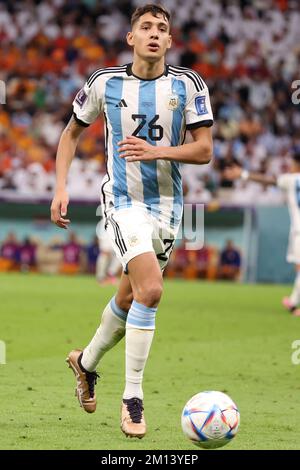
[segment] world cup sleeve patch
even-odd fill
[[[197,96],[195,99],[195,104],[196,110],[198,115],[203,115],[208,113],[206,105],[206,97],[204,96]]]
[[[77,94],[77,95],[75,99],[76,103],[81,107],[82,107],[86,100],[88,96],[87,95],[84,90],[85,89],[81,89]]]

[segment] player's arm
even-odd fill
[[[58,148],[56,162],[56,189],[54,198],[51,207],[51,220],[60,227],[66,229],[70,221],[64,218],[67,214],[67,208],[69,200],[66,188],[67,176],[80,136],[84,129],[94,122],[101,112],[103,85],[101,81],[101,76],[93,75],[93,79],[90,83],[91,76],[80,91],[77,94],[73,102],[73,116],[64,130],[61,136]]]
[[[213,155],[213,145],[212,132],[211,127],[201,127],[194,129],[190,130],[194,142],[189,143],[185,144],[175,147],[166,147],[161,151],[164,160],[175,161],[183,163],[194,164],[205,164],[209,163]]]
[[[248,172],[247,170],[243,170],[240,166],[236,165],[229,167],[224,170],[224,175],[227,179],[232,180],[240,179],[241,178],[245,180],[249,180],[255,182],[260,183],[264,185],[277,185],[277,179],[273,176],[265,175],[260,173]]]
[[[213,152],[212,132],[210,127],[200,127],[190,131],[191,132],[194,142],[172,147],[158,146],[154,146],[139,138],[130,135],[118,143],[120,156],[121,158],[125,158],[127,162],[142,161],[165,160],[193,164],[207,164],[211,160]]]
[[[75,153],[79,138],[85,127],[78,123],[73,116],[62,133],[58,147],[56,159],[56,185],[55,194],[51,206],[51,221],[60,227],[66,229],[71,220],[65,218],[67,214],[67,208],[69,201],[68,192],[67,194],[66,186],[68,171]]]

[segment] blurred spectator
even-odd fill
[[[0,250],[0,271],[9,271],[17,269],[19,265],[19,244],[14,233],[10,232],[5,239],[2,244]]]
[[[57,242],[53,240],[53,241],[48,244],[45,244],[40,242],[37,247],[37,268],[40,273],[51,274],[55,274],[59,272],[60,267],[62,263],[62,251]]]
[[[96,264],[99,253],[98,238],[99,237],[95,236],[91,244],[89,244],[86,248],[87,255],[88,271],[90,273],[95,273],[96,269]]]
[[[183,273],[186,268],[188,265],[188,256],[187,251],[185,248],[185,240],[183,239],[180,244],[179,246],[175,247],[170,258],[168,265],[165,272],[165,275],[170,278],[181,277],[183,277]]]
[[[209,252],[208,248],[204,246],[201,250],[187,250],[187,264],[184,269],[183,276],[185,279],[189,279],[206,278],[208,269],[209,259]]]
[[[80,264],[81,260],[80,256],[82,252],[82,246],[78,242],[75,233],[70,233],[69,237],[69,241],[65,243],[62,247],[63,253],[63,261],[60,270],[61,274],[75,274],[79,273],[80,269]]]
[[[219,278],[229,280],[237,280],[239,276],[240,272],[241,262],[241,258],[239,250],[236,248],[231,240],[228,240],[226,246],[222,251],[220,255],[219,268]]]
[[[201,278],[203,279],[214,280],[218,277],[219,252],[217,247],[205,245],[201,250],[191,250],[187,249],[185,240],[182,240],[179,246],[175,246],[165,273],[166,277],[172,278],[197,279]]]
[[[197,276],[200,278],[205,278],[207,277],[208,269],[210,258],[210,252],[208,247],[207,246],[203,246],[203,248],[199,250],[197,250]]]
[[[20,270],[24,272],[33,271],[37,270],[36,269],[36,245],[28,238],[24,239],[24,243],[20,246],[19,255]]]
[[[97,230],[97,236],[87,245],[79,243],[75,233],[70,233],[68,241],[64,243],[59,239],[53,239],[47,243],[38,240],[34,242],[27,237],[21,245],[18,241],[14,233],[8,233],[0,248],[0,271],[9,271],[38,272],[48,274],[74,274],[81,273],[96,274],[96,278],[101,286],[115,284],[122,267],[115,256],[105,232],[100,229],[103,225],[103,220]],[[217,248],[208,244],[199,250],[190,250],[186,248],[186,242],[184,238],[179,245],[175,246],[168,266],[165,272],[165,276],[170,278],[199,279],[215,280],[218,276],[223,278],[237,280],[240,264],[240,255],[238,250],[234,248],[232,242],[228,241],[225,249],[220,255]]]

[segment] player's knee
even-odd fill
[[[162,287],[161,283],[157,282],[154,282],[138,290],[136,297],[135,295],[135,300],[140,303],[146,306],[147,307],[156,307],[159,303],[162,293],[163,288]]]
[[[116,296],[116,302],[119,307],[120,308],[124,311],[127,312],[129,311],[133,300],[133,295],[131,292],[130,294],[123,296]]]

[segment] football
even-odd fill
[[[234,438],[238,430],[240,419],[240,415],[236,405],[229,396],[222,392],[216,391],[203,391],[193,396],[186,404],[183,409],[181,419],[182,430],[186,437],[196,445],[205,449],[212,449],[224,446]]]

